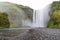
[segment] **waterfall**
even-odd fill
[[[37,23],[36,22],[36,12],[37,11],[33,10],[33,24]]]
[[[43,27],[43,10],[36,10],[36,23],[38,26],[39,27]]]
[[[34,27],[44,27],[44,14],[43,9],[39,10],[34,10],[33,15],[33,23]]]
[[[47,27],[48,22],[50,18],[49,13],[49,11],[51,7],[51,5],[47,5],[43,10],[43,15],[44,19],[43,17],[44,22],[43,20],[44,23],[44,27]]]
[[[33,23],[34,27],[43,27],[43,13],[42,15],[43,11],[44,10],[34,10],[33,15]]]
[[[45,8],[37,10],[34,10],[33,15],[33,23],[34,27],[47,27],[47,24],[50,18],[49,15],[50,6],[49,5],[45,7]]]
[[[39,15],[36,9],[35,11],[34,9],[33,14],[33,27],[39,27],[39,20],[38,15]]]

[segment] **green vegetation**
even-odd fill
[[[0,28],[9,28],[10,25],[8,17],[8,14],[4,12],[0,12]]]
[[[55,1],[57,2],[53,2],[51,6],[50,15],[50,19],[48,23],[48,28],[60,28],[60,1]]]
[[[17,7],[24,8],[29,8],[31,7],[20,5]]]

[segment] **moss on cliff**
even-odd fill
[[[48,28],[60,28],[60,1],[56,1],[52,3],[51,6],[50,15],[50,19],[48,23]]]
[[[8,14],[4,12],[0,12],[0,28],[9,28],[10,25],[8,17]]]

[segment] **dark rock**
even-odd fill
[[[21,35],[19,35],[15,37],[9,38],[9,40],[60,40],[60,29],[55,29],[43,28],[35,28],[33,29],[29,29],[29,31],[27,31]]]

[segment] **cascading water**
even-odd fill
[[[36,10],[36,23],[38,27],[43,27],[43,10]]]
[[[43,20],[44,24],[44,27],[47,27],[48,22],[50,18],[49,13],[49,11],[51,7],[51,5],[47,5],[43,10],[43,18],[44,22]]]
[[[32,27],[34,27],[36,23],[36,12],[37,11],[33,10],[33,23]]]
[[[47,27],[47,24],[50,18],[48,13],[50,9],[50,6],[49,5],[44,8],[39,10],[34,10],[33,15],[33,23],[34,27]],[[48,11],[48,9],[49,9],[49,10]]]
[[[37,21],[38,21],[38,17],[37,10],[34,10],[33,13],[33,27],[39,27],[39,25]]]

